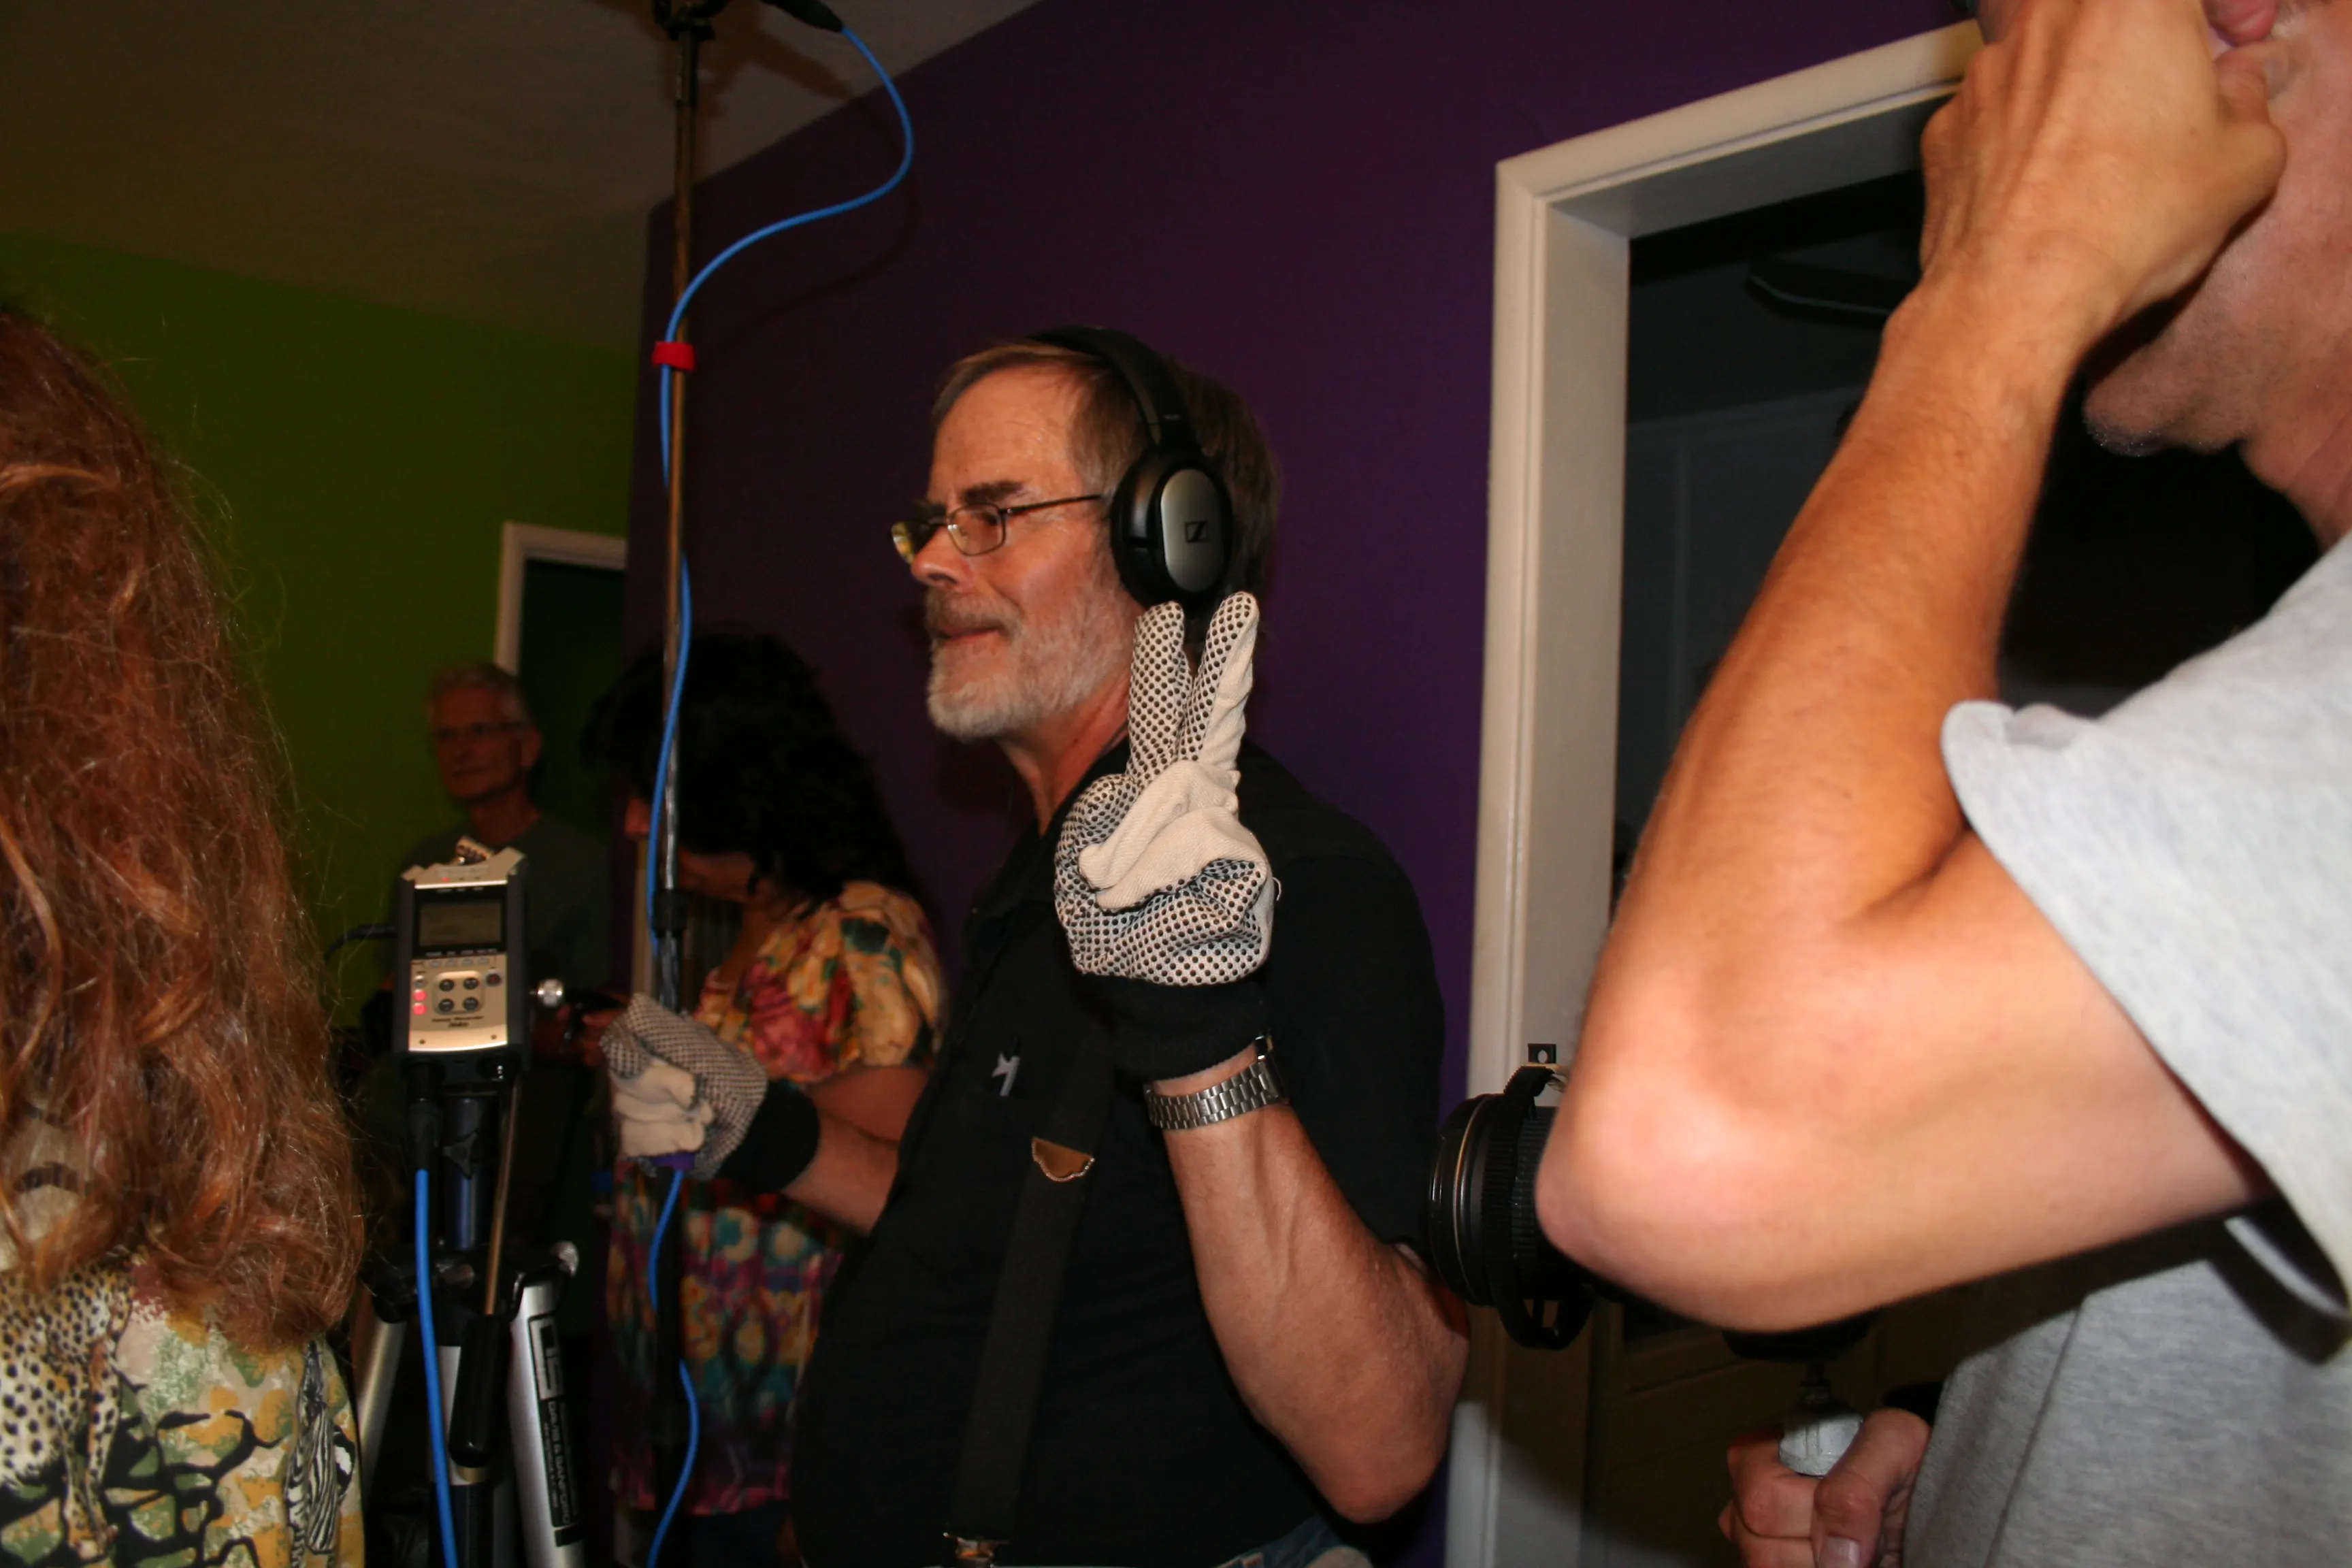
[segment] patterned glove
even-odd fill
[[[613,1077],[611,1104],[623,1159],[647,1161],[701,1150],[715,1112],[699,1096],[693,1075],[660,1060],[649,1060],[642,1072],[631,1077]]]
[[[698,1156],[690,1174],[697,1180],[709,1181],[742,1141],[769,1089],[769,1080],[759,1064],[697,1022],[667,1010],[648,997],[639,994],[604,1033],[603,1047],[625,1154],[634,1137],[644,1155],[695,1150]],[[698,1142],[690,1141],[684,1125],[698,1121],[704,1130]],[[674,1142],[674,1148],[656,1149],[663,1141]]]
[[[1055,903],[1077,969],[1096,977],[1118,1015],[1117,1052],[1121,1068],[1145,1079],[1180,1077],[1226,1059],[1264,1029],[1264,991],[1248,978],[1263,963],[1270,945],[1275,885],[1264,849],[1238,818],[1237,766],[1259,615],[1254,596],[1237,592],[1221,603],[1209,623],[1198,670],[1185,658],[1182,609],[1171,602],[1149,609],[1137,625],[1131,669],[1129,768],[1091,784],[1073,805],[1056,849]]]

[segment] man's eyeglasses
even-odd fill
[[[432,728],[427,731],[428,741],[436,749],[463,741],[478,741],[492,735],[518,731],[525,727],[520,721],[498,722],[480,722],[459,726]]]
[[[992,503],[971,503],[943,512],[933,511],[892,523],[891,533],[894,545],[903,560],[911,564],[939,529],[944,526],[958,551],[968,557],[983,554],[1001,547],[1005,541],[1010,518],[1055,507],[1108,499],[1101,494],[1089,494],[1007,507]]]

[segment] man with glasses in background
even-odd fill
[[[421,838],[407,848],[399,868],[446,862],[462,835],[497,850],[515,846],[529,858],[526,921],[531,984],[556,976],[572,990],[604,985],[610,964],[610,858],[605,842],[571,825],[541,815],[532,797],[530,775],[543,750],[543,737],[530,718],[517,677],[495,663],[477,660],[446,667],[432,676],[427,695],[428,739],[444,791],[464,815],[464,821]]]
[[[1239,752],[1238,818],[1261,843],[1282,897],[1265,966],[1231,984],[1172,986],[1079,974],[1055,907],[1055,849],[1074,796],[1129,767],[1129,669],[1140,606],[1115,568],[1105,503],[1148,440],[1137,397],[1111,363],[1066,344],[1024,338],[982,351],[952,366],[936,405],[929,495],[894,537],[922,589],[932,652],[928,710],[946,734],[1000,746],[1025,789],[1032,821],[965,925],[962,977],[940,1064],[898,1150],[896,1182],[867,1250],[828,1308],[797,1409],[794,1510],[809,1563],[870,1565],[992,1560],[984,1542],[943,1543],[974,1448],[1021,1442],[978,1385],[997,1300],[1032,1170],[1088,1183],[1061,1286],[1029,1318],[1052,1326],[1003,1561],[1337,1568],[1366,1560],[1338,1533],[1339,1521],[1382,1519],[1418,1493],[1442,1457],[1466,1353],[1463,1322],[1412,1251],[1436,1110],[1444,1018],[1426,932],[1411,884],[1370,832],[1312,796],[1261,749]],[[1205,459],[1222,469],[1234,506],[1224,593],[1260,586],[1275,520],[1276,472],[1254,417],[1224,387],[1166,363]],[[1055,1173],[1053,1121],[1106,1031],[1117,1075],[1090,1164]],[[1129,993],[1259,1009],[1255,1024],[1188,1022],[1147,1065],[1129,1049]]]
[[[529,984],[559,977],[572,994],[606,985],[611,966],[610,916],[611,864],[606,842],[568,823],[541,815],[531,795],[530,773],[544,748],[515,675],[493,662],[471,661],[439,668],[427,685],[427,737],[443,788],[464,819],[412,843],[397,863],[398,868],[447,862],[464,836],[493,848],[518,847],[528,857],[525,914]],[[534,1240],[546,1240],[562,1164],[594,1083],[584,1068],[572,1064],[566,1015],[536,1013],[533,1039],[541,1068],[524,1078],[518,1105],[510,1223]],[[363,1118],[380,1135],[394,1138],[400,1092],[378,1066],[361,1093]],[[383,1012],[383,1044],[389,1044],[389,990],[369,1005]]]

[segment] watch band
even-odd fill
[[[1208,1127],[1287,1100],[1273,1061],[1271,1037],[1262,1036],[1253,1042],[1256,1054],[1254,1061],[1239,1072],[1202,1090],[1169,1097],[1146,1085],[1142,1098],[1147,1117],[1153,1126],[1164,1131],[1187,1131]]]

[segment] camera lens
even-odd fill
[[[1455,1109],[1442,1130],[1431,1176],[1425,1215],[1433,1267],[1445,1285],[1470,1304],[1495,1308],[1513,1339],[1530,1345],[1559,1349],[1572,1342],[1591,1310],[1591,1290],[1585,1272],[1542,1236],[1535,1204],[1536,1179],[1556,1112],[1533,1102],[1555,1079],[1550,1068],[1534,1065],[1520,1069],[1502,1094],[1473,1098]]]

